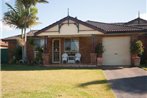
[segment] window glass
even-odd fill
[[[70,51],[71,49],[71,40],[69,39],[65,39],[64,44],[64,50],[66,51]]]
[[[79,41],[74,39],[74,40],[71,41],[71,51],[73,51],[78,52],[79,50]]]
[[[44,39],[35,39],[34,44],[35,42],[35,47],[38,47],[43,48],[45,43]]]
[[[79,40],[75,39],[65,39],[64,44],[64,50],[67,52],[78,52],[79,50]]]

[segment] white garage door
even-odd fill
[[[129,65],[131,64],[130,55],[130,37],[104,37],[103,40],[104,51],[103,56],[103,65]]]

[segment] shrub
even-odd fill
[[[136,40],[138,41],[133,41],[131,47],[131,53],[133,54],[142,55],[144,51],[143,44],[141,40]]]
[[[98,43],[95,48],[95,53],[98,55],[96,56],[101,56],[103,52],[104,52],[102,43]]]
[[[39,47],[38,46],[35,50],[37,51],[36,57],[34,63],[38,64],[42,64],[43,60],[42,56],[43,52],[43,49]]]

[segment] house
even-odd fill
[[[81,64],[96,64],[96,58],[94,54],[96,45],[99,43],[103,43],[104,51],[102,55],[103,61],[102,65],[122,65],[127,66],[131,65],[132,61],[131,60],[131,54],[130,52],[131,42],[136,39],[140,39],[144,42],[145,46],[145,55],[147,59],[147,20],[142,19],[138,17],[138,18],[135,19],[128,22],[122,23],[105,23],[93,21],[87,21],[85,22],[73,17],[69,16],[66,17],[40,30],[34,31],[30,31],[27,36],[28,36],[28,40],[31,38],[35,39],[36,43],[39,46],[44,48],[43,59],[44,66],[45,65],[55,64],[58,63],[58,64],[62,63],[62,54],[66,52],[71,58],[69,59],[74,59],[74,57],[73,57],[77,52],[81,54]],[[16,40],[18,36],[8,37],[2,40],[8,41],[9,45],[8,44],[9,58],[9,62],[11,62],[14,54],[14,49],[16,46]],[[27,53],[28,61],[33,61],[33,60],[36,55],[34,51],[34,50],[29,43],[28,41],[27,43]]]
[[[8,62],[8,43],[1,40],[0,41],[0,48],[1,60],[0,59],[1,64],[9,63]]]
[[[1,40],[0,41],[0,49],[7,48],[8,48],[8,43]]]

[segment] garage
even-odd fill
[[[130,37],[126,36],[122,37],[104,37],[103,40],[104,51],[103,56],[103,65],[131,65],[130,50]]]

